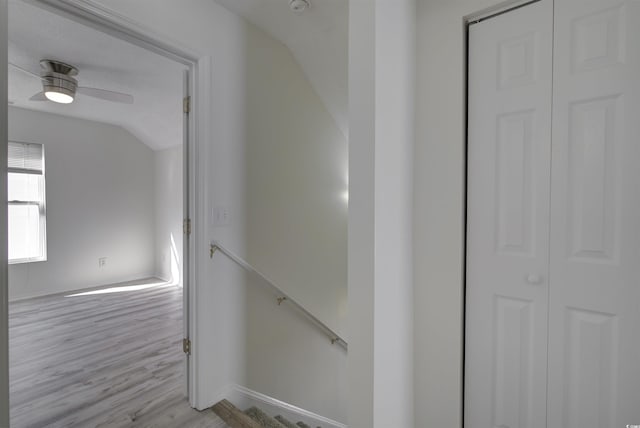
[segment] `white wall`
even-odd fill
[[[345,195],[348,190],[348,150],[345,138],[289,51],[270,37],[253,27],[249,27],[246,86],[247,124],[247,144],[245,149],[246,173],[245,191],[247,260],[291,296],[329,326],[346,336],[347,296],[347,228],[348,202]]]
[[[155,270],[158,277],[182,286],[183,252],[183,151],[182,145],[174,148],[154,152],[155,182]]]
[[[350,0],[350,61],[349,65],[350,133],[349,289],[350,331],[349,365],[350,389],[349,425],[355,428],[414,427],[413,408],[413,356],[412,199],[414,125],[415,55],[415,2],[411,0]]]
[[[464,17],[505,2],[494,0],[418,0],[418,50],[417,127],[415,161],[414,262],[415,288],[415,382],[416,426],[460,427],[462,411],[463,296],[464,248],[465,107],[465,36]]]
[[[7,245],[0,245],[0,427],[9,427],[9,379],[8,356],[8,303],[7,270]],[[7,35],[8,21],[7,4],[6,0],[0,0],[0,100],[7,99],[7,47],[8,39]],[[7,108],[7,104],[3,100],[0,105],[0,152],[0,199],[3,203],[7,200],[6,187],[6,176]],[[7,241],[7,230],[6,226],[0,226],[0,244]],[[0,210],[0,225],[7,225],[6,210]]]
[[[153,276],[155,272],[154,245],[155,241],[154,162],[153,151],[122,128],[89,121],[15,108],[9,108],[9,140],[42,143],[45,151],[46,202],[47,218],[47,261],[9,265],[9,297],[14,299],[43,295]],[[106,266],[100,269],[98,262],[99,257],[107,257]]]
[[[342,333],[346,333],[347,229],[347,142],[288,50],[257,28],[250,25],[247,29],[247,67],[245,100],[247,107],[245,152],[246,259],[255,267],[326,324]],[[346,422],[346,353],[330,343],[327,337],[285,305],[278,307],[274,296],[262,290],[265,285],[255,281],[248,286],[245,311],[248,315],[246,326],[247,386],[282,400],[341,422]]]
[[[279,307],[275,296],[254,281],[247,289],[246,308],[248,316],[246,326],[246,353],[247,387],[286,402],[346,424],[348,407],[347,398],[348,379],[347,372],[347,353],[341,346],[331,344],[328,337],[285,303]]]
[[[195,184],[200,209],[197,214],[205,217],[206,230],[193,229],[196,236],[218,240],[238,254],[248,256],[252,240],[247,229],[251,222],[246,191],[255,188],[256,184],[248,182],[250,176],[246,168],[264,136],[273,135],[304,142],[291,128],[271,129],[282,122],[264,123],[260,121],[261,114],[269,114],[281,100],[292,97],[291,105],[296,105],[306,114],[311,96],[300,92],[296,83],[290,88],[275,70],[282,66],[284,74],[290,75],[294,65],[284,61],[286,48],[211,0],[191,0],[180,2],[165,0],[143,0],[132,2],[125,0],[99,0],[100,4],[133,22],[137,22],[140,27],[199,53],[204,63],[210,58],[211,76],[198,75],[202,90],[197,95],[200,107],[210,107],[212,118],[205,118],[198,129],[202,144],[195,155],[206,179]],[[248,373],[255,373],[247,368],[245,333],[251,321],[246,319],[247,289],[239,285],[246,282],[244,273],[219,254],[209,262],[207,240],[202,239],[193,257],[201,257],[201,271],[197,272],[198,283],[193,294],[198,316],[193,335],[192,361],[203,381],[198,383],[196,407],[205,408],[222,398],[230,383],[248,384]],[[219,207],[227,208],[230,216],[229,225],[215,225],[212,213]],[[335,190],[338,180],[330,176],[322,186],[327,192]],[[267,88],[272,85],[283,88],[284,93],[276,95]],[[293,198],[281,210],[297,209]],[[262,261],[266,272],[278,260]],[[295,384],[303,397],[308,385]],[[253,93],[249,88],[260,88],[265,93]],[[282,219],[276,218],[274,227],[281,227]],[[291,167],[284,156],[280,165]],[[335,148],[338,143],[329,140],[328,147]],[[256,51],[259,47],[267,50],[269,55]],[[321,370],[316,381],[324,382]],[[333,135],[333,130],[324,130],[325,135]],[[297,403],[302,407],[307,407],[307,403]],[[265,75],[257,67],[264,67]],[[285,352],[281,358],[290,358]],[[340,392],[337,385],[332,390]]]

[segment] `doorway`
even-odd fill
[[[100,284],[120,283],[126,280],[124,273],[119,276],[122,280],[112,280],[108,271],[121,269],[119,273],[124,272],[123,264],[130,263],[136,258],[152,258],[151,263],[155,264],[155,258],[160,259],[169,266],[168,272],[164,272],[160,277],[170,283],[175,282],[184,284],[184,304],[180,303],[184,310],[184,326],[179,327],[184,330],[183,337],[189,338],[189,275],[189,244],[188,235],[184,237],[184,247],[180,244],[183,236],[183,218],[189,218],[190,206],[189,192],[191,187],[187,185],[192,178],[190,171],[189,145],[194,144],[188,132],[189,127],[193,125],[192,114],[187,110],[183,109],[183,98],[187,97],[193,84],[190,80],[181,80],[188,79],[193,73],[194,63],[190,60],[184,59],[176,61],[177,55],[163,57],[165,61],[175,62],[178,72],[175,83],[178,93],[174,109],[181,129],[184,123],[184,132],[180,129],[177,136],[179,147],[176,155],[172,155],[170,160],[163,159],[174,167],[172,171],[177,175],[176,179],[184,183],[184,188],[179,189],[181,193],[184,189],[184,202],[181,197],[177,202],[173,201],[168,201],[179,208],[177,227],[172,226],[177,222],[173,218],[166,222],[172,224],[171,228],[167,228],[167,251],[163,248],[157,252],[152,248],[153,254],[142,256],[143,247],[136,247],[132,235],[144,228],[146,234],[156,235],[158,230],[145,230],[150,228],[142,218],[146,215],[139,215],[145,205],[149,205],[150,199],[145,199],[145,193],[148,197],[147,187],[139,183],[148,184],[149,180],[145,175],[150,172],[154,175],[154,166],[140,153],[151,150],[138,147],[136,153],[122,152],[116,146],[123,140],[145,140],[145,135],[136,134],[136,130],[130,130],[121,125],[120,134],[128,136],[121,137],[111,135],[103,140],[111,140],[113,144],[93,156],[93,160],[103,164],[107,164],[108,154],[124,162],[115,166],[107,166],[103,169],[91,166],[89,161],[83,163],[82,159],[89,159],[83,151],[90,146],[97,145],[99,138],[86,138],[86,145],[82,147],[71,147],[71,152],[77,154],[78,162],[72,162],[72,158],[66,158],[58,165],[66,164],[70,171],[72,166],[79,166],[90,172],[96,182],[92,186],[89,179],[77,176],[69,182],[75,183],[76,199],[85,201],[86,209],[95,208],[105,214],[97,226],[83,228],[82,222],[73,222],[76,233],[58,233],[57,239],[63,236],[69,241],[67,246],[72,247],[70,241],[75,236],[88,236],[93,229],[106,229],[112,232],[109,236],[94,240],[103,244],[112,237],[114,242],[128,239],[122,250],[118,248],[108,255],[97,257],[84,247],[88,260],[93,260],[90,267],[97,272],[95,277],[103,281],[85,280],[87,287]],[[53,168],[56,155],[60,159],[60,151],[48,148],[45,142],[45,162],[48,167],[45,171],[48,187],[47,199],[48,241],[47,246],[49,250],[46,263],[53,265],[60,257],[60,251],[52,251],[55,232],[53,218],[60,217],[63,196],[57,197],[53,191],[62,174],[64,168]],[[100,74],[117,75],[124,72],[117,62],[113,62],[113,67],[94,70],[92,76],[91,61],[82,61],[70,60],[78,65],[79,72],[78,77],[79,85],[97,87],[99,82]],[[97,31],[98,24],[65,11],[55,8],[47,8],[43,5],[37,7],[27,2],[14,2],[16,6],[22,5],[44,11],[53,12],[54,15],[75,23],[85,24]],[[121,188],[127,188],[130,193],[125,200],[109,200],[111,190],[102,187],[98,188],[98,183],[109,181],[119,183]],[[34,121],[25,121],[32,124],[31,128],[35,128],[42,123],[60,119],[51,117],[51,112],[41,111],[37,113],[38,119]],[[103,58],[107,56],[108,45],[118,43],[117,39],[97,48],[95,56]],[[62,44],[72,50],[82,43],[86,42],[86,38],[80,36],[68,43]],[[18,140],[32,140],[46,141],[49,136],[45,130],[32,138],[12,138]],[[64,290],[65,295],[71,296],[95,290],[78,290],[79,287],[73,287],[74,291]],[[123,218],[130,223],[121,222],[113,227],[109,226],[108,222],[116,217]],[[79,123],[83,121],[90,122],[98,120],[94,117],[76,117],[72,120]],[[131,33],[125,37],[121,33],[119,41],[129,43],[132,38]],[[146,269],[130,269],[133,276],[138,277]],[[90,195],[98,193],[97,202],[87,202]],[[125,287],[147,286],[147,283],[132,284],[128,281]],[[173,268],[177,264],[183,264],[182,272],[175,272]],[[152,44],[148,43],[142,47],[137,44],[137,49],[144,49],[151,52],[148,47]],[[66,25],[60,29],[60,33],[69,30],[73,25]],[[118,213],[126,208],[131,208],[130,212],[121,216]],[[33,279],[35,275],[35,270],[31,268],[27,275]],[[98,125],[106,135],[109,126]],[[188,364],[189,358],[185,356],[186,373],[189,372]],[[71,143],[68,139],[62,138],[63,142],[67,147]],[[110,38],[115,39],[112,35],[117,32],[112,25]],[[101,87],[121,92],[125,89]],[[19,102],[15,100],[13,109],[17,111]],[[154,49],[153,54],[159,56],[160,49]],[[77,273],[78,269],[69,269],[69,273]],[[99,107],[93,107],[87,110],[95,112]],[[86,214],[86,217],[95,217],[99,214]],[[27,73],[23,73],[25,79],[31,79]],[[190,376],[183,376],[186,384]],[[179,343],[179,352],[182,352],[182,343]],[[182,69],[185,68],[189,70],[183,75]],[[47,294],[51,293],[32,293],[32,295]],[[141,83],[149,83],[150,77]],[[184,392],[188,394],[189,390],[187,385]],[[183,138],[189,143],[184,145]],[[78,98],[83,95],[78,91]],[[184,279],[179,278],[184,272]],[[132,221],[133,217],[141,219]],[[37,87],[39,82],[34,78]],[[83,280],[78,273],[79,281]],[[150,210],[158,210],[156,206]],[[123,254],[123,250],[131,253]],[[183,94],[183,89],[189,92]],[[72,219],[70,214],[66,219]],[[145,260],[147,266],[150,260]],[[38,72],[36,62],[36,70],[30,70]],[[117,128],[114,133],[119,134]],[[157,149],[164,152],[164,148]],[[54,56],[63,56],[59,53]],[[158,193],[157,189],[151,192]],[[52,37],[57,34],[52,32]],[[155,109],[160,109],[159,104]],[[66,110],[69,115],[71,110]]]
[[[634,114],[640,104],[637,76],[640,64],[635,53],[638,38],[634,28],[640,9],[635,2],[602,1],[541,0],[469,25],[468,90],[467,237],[465,359],[465,425],[470,426],[524,426],[575,427],[626,426],[640,420],[637,398],[640,394],[639,345],[634,336],[640,321],[640,289],[637,285],[640,200],[634,189],[640,181],[635,165],[640,160],[634,137],[639,131]]]

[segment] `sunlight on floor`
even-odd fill
[[[173,286],[177,285],[172,281],[168,282],[161,282],[149,283],[126,285],[107,288],[77,293],[64,296],[67,297],[75,297],[95,295],[108,294],[126,292],[144,290],[152,288],[159,288]]]

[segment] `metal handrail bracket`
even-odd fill
[[[216,241],[212,241],[210,245],[210,258],[213,258],[216,252],[220,252],[247,271],[257,276],[265,282],[277,297],[277,301],[279,306],[286,302],[304,316],[329,337],[331,344],[338,344],[346,350],[348,350],[348,344],[344,339],[333,330],[321,321],[301,305],[284,292],[268,278],[243,259],[231,251],[226,248]]]

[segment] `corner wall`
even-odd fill
[[[413,352],[413,276],[412,267],[413,155],[415,120],[414,96],[415,88],[415,0],[350,0],[349,37],[350,193],[349,222],[349,316],[350,323],[349,372],[349,425],[354,428],[414,427]]]
[[[465,110],[466,65],[465,17],[480,12],[489,7],[514,3],[489,0],[418,0],[417,109],[414,196],[414,243],[415,379],[416,427],[462,427],[463,331],[465,196]]]
[[[74,290],[154,276],[155,272],[155,253],[154,159],[152,150],[121,128],[89,121],[16,108],[9,108],[9,140],[43,144],[45,154],[47,261],[9,265],[9,295],[11,300]],[[106,256],[106,265],[100,268],[97,260]]]
[[[182,287],[183,255],[183,146],[171,148],[153,153],[154,159],[155,177],[154,181],[155,191],[155,275],[162,279],[173,283]]]

